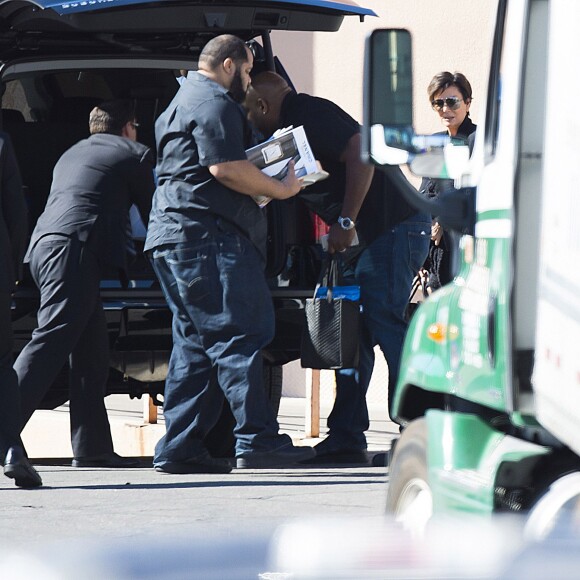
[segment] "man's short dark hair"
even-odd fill
[[[228,58],[232,59],[237,66],[248,61],[248,50],[244,41],[234,35],[224,34],[214,38],[207,43],[202,50],[199,57],[199,63],[203,65],[210,70],[214,70]]]
[[[135,120],[134,106],[130,100],[119,100],[121,99],[103,102],[92,110],[89,117],[89,128],[91,134],[102,133],[121,135],[123,127],[128,123]]]

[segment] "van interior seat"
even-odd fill
[[[20,110],[14,109],[1,109],[2,121],[2,126],[5,131],[9,132],[10,128],[20,125],[25,123],[25,118],[23,114]]]

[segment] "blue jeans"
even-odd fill
[[[328,435],[341,448],[366,449],[365,431],[369,428],[369,420],[366,397],[375,361],[374,347],[379,344],[387,363],[389,372],[388,387],[389,408],[397,381],[402,347],[407,326],[404,316],[413,279],[427,257],[430,237],[431,220],[428,215],[416,214],[403,222],[383,233],[362,252],[352,272],[345,272],[361,288],[362,318],[359,352],[359,365],[357,369],[343,369],[336,372],[336,399],[327,423],[329,431]]]
[[[223,398],[219,390],[223,391],[235,418],[236,453],[272,450],[291,443],[290,437],[278,434],[279,426],[266,394],[263,383],[261,350],[272,340],[274,332],[274,310],[258,252],[248,240],[238,234],[216,230],[194,242],[160,247],[151,252],[153,266],[173,315],[173,347],[165,386],[164,409],[166,432],[156,446],[154,464],[161,465],[167,462],[181,462],[202,456],[205,451],[202,441],[219,417]]]

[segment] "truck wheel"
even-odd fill
[[[527,518],[524,530],[525,538],[531,541],[538,542],[546,538],[558,523],[566,526],[566,518],[575,519],[578,515],[577,503],[580,496],[580,472],[572,472],[555,480],[533,505]]]
[[[433,513],[433,500],[432,493],[428,480],[427,457],[427,425],[425,419],[419,419],[409,424],[403,431],[396,445],[390,462],[386,512],[390,514],[411,533],[422,534]]]

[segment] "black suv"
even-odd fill
[[[374,15],[349,0],[228,0],[172,0],[152,2],[137,0],[28,1],[10,0],[0,6],[0,47],[3,129],[12,136],[22,175],[29,208],[30,232],[43,209],[50,189],[53,168],[60,155],[73,144],[88,135],[88,114],[94,105],[110,98],[128,98],[133,100],[139,125],[139,140],[154,149],[154,123],[179,88],[180,70],[195,70],[200,50],[211,37],[228,31],[249,42],[256,56],[255,67],[285,73],[273,53],[270,37],[271,30],[337,31],[346,15]],[[137,251],[127,288],[112,276],[102,284],[102,297],[108,319],[111,353],[108,393],[124,393],[138,397],[147,392],[155,397],[162,393],[171,347],[171,316],[149,264]],[[311,216],[299,200],[270,203],[267,208],[269,223],[268,274],[276,313],[276,337],[264,352],[266,385],[276,407],[281,391],[281,365],[298,358],[304,299],[311,294],[317,276],[319,251]],[[26,344],[35,325],[38,292],[29,277],[20,284],[14,298],[15,355]],[[67,371],[65,367],[41,407],[54,408],[67,400]],[[143,234],[135,231],[134,242],[138,251],[142,245]]]

